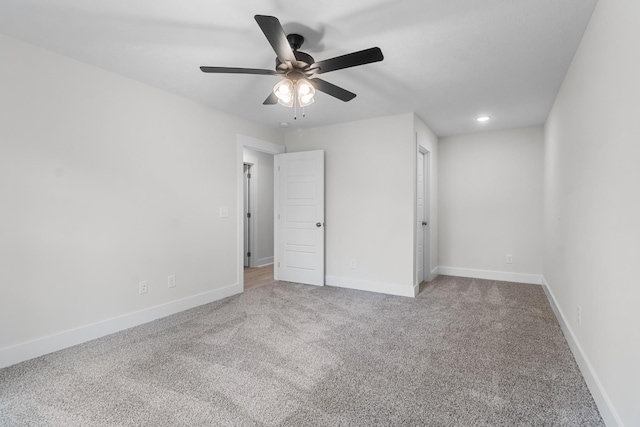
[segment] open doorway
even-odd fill
[[[237,260],[238,270],[238,282],[242,285],[244,290],[253,287],[260,286],[273,281],[273,253],[274,247],[273,236],[273,199],[273,155],[285,153],[285,148],[279,145],[243,135],[237,135],[237,141],[238,225],[238,255]],[[245,163],[250,164],[251,183],[247,185],[245,179]],[[244,207],[246,190],[250,190],[246,198],[251,212],[246,212]],[[245,223],[247,213],[251,214],[249,223]],[[266,201],[270,193],[270,203]],[[270,190],[265,190],[266,186],[270,186]],[[271,173],[267,170],[270,165]],[[261,190],[264,194],[260,198]],[[253,203],[249,201],[252,197]],[[251,256],[247,257],[248,252]]]
[[[415,280],[416,294],[422,291],[428,282],[432,281],[431,272],[431,240],[430,213],[431,209],[430,192],[430,152],[422,146],[418,145],[416,171],[416,196],[415,201],[416,213],[415,217],[416,221],[416,236],[415,240],[416,244],[415,274],[416,278]]]
[[[244,290],[266,285],[273,282],[274,278],[273,270],[274,252],[274,159],[273,154],[261,152],[245,147],[243,151],[243,187],[244,247]]]

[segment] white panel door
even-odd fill
[[[280,154],[274,156],[275,176],[274,196],[275,200],[275,259],[274,278],[279,280],[323,286],[324,280],[324,150]]]

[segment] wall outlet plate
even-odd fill
[[[139,294],[146,294],[148,291],[148,282],[146,281],[142,281],[140,282],[139,283]]]

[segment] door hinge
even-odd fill
[[[247,257],[251,257],[251,252],[247,252]]]
[[[280,171],[280,166],[278,166],[277,170]]]
[[[247,178],[250,179],[251,179],[251,174],[249,174],[251,173],[247,174]]]
[[[251,218],[251,213],[247,213],[247,218]]]
[[[279,269],[280,267],[280,262],[277,263],[278,267]]]

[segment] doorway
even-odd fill
[[[273,177],[266,173],[261,166],[268,166],[269,162],[273,165],[273,155],[284,153],[285,147],[243,135],[237,135],[237,198],[238,202],[237,211],[238,224],[237,231],[238,252],[237,261],[237,280],[244,290],[253,287],[261,286],[273,281],[273,255],[266,254],[264,248],[270,247],[273,252],[273,204],[269,205],[265,202],[261,202],[260,193],[264,185],[270,185],[273,192]],[[245,177],[245,163],[251,164],[249,186]],[[249,212],[245,210],[245,199],[248,204]],[[262,199],[266,200],[270,195],[266,194]],[[267,238],[270,230],[271,239]],[[247,274],[245,278],[245,265]],[[247,213],[251,214],[249,219]]]
[[[272,280],[282,280],[323,286],[324,282],[324,151],[320,150],[285,154],[285,147],[250,137],[237,135],[237,273],[237,282],[245,291],[245,234],[249,237],[247,247],[257,247],[259,253],[261,244],[272,248],[273,256],[270,262],[272,270],[269,275]],[[272,230],[278,229],[278,233],[270,232],[273,242],[270,246],[264,234],[259,232],[262,227],[259,221],[252,221],[245,231],[245,212],[244,208],[245,192],[245,162],[245,151],[252,150],[258,155],[269,155],[269,163],[273,165],[274,178],[261,181],[271,181],[274,194],[271,209],[263,209],[274,214],[271,220]],[[261,216],[254,213],[263,211],[260,202],[251,204],[251,218]],[[251,169],[252,188],[256,187],[256,162]],[[248,262],[249,266],[253,262],[254,254],[252,249]],[[275,212],[276,199],[278,204],[277,220]],[[258,259],[258,269],[262,260]],[[299,270],[307,270],[302,275]],[[262,175],[258,168],[257,175]],[[278,227],[275,221],[283,226]]]
[[[415,204],[416,208],[416,258],[415,262],[416,270],[416,278],[415,280],[418,292],[422,290],[425,282],[429,282],[431,279],[430,251],[431,247],[430,218],[430,184],[429,180],[430,162],[430,152],[423,147],[418,145],[416,169],[416,200]]]
[[[244,277],[245,289],[261,286],[273,282],[274,242],[274,156],[269,153],[259,152],[245,147],[243,151],[244,207]]]

